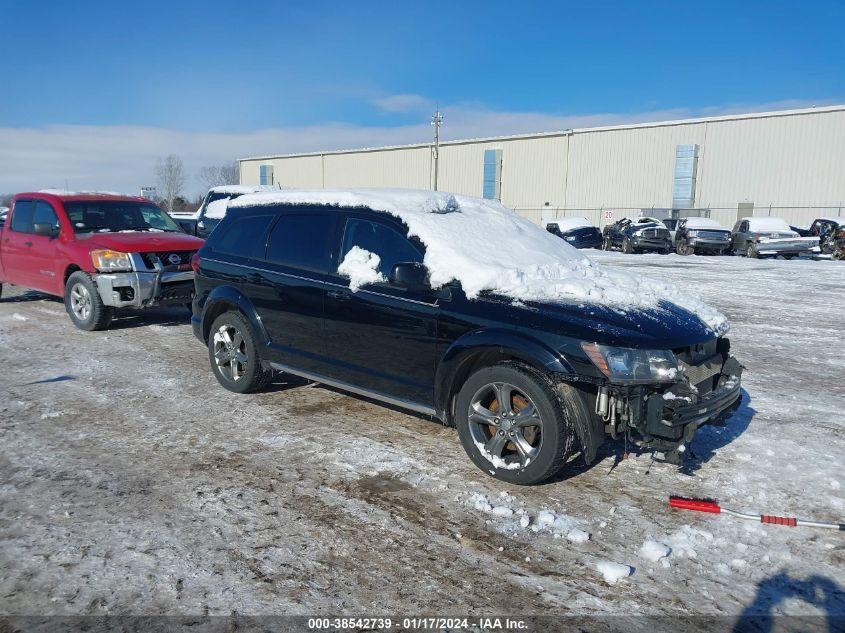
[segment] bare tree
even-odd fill
[[[236,160],[222,165],[212,166],[207,166],[200,169],[197,176],[207,190],[215,186],[239,184],[240,180],[240,173],[239,164]]]
[[[186,179],[185,177],[184,168],[181,158],[175,154],[171,154],[158,160],[156,167],[156,171],[158,191],[166,207],[167,211],[173,211],[176,198],[182,194]]]

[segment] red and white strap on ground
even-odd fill
[[[742,513],[719,506],[717,502],[710,500],[691,499],[674,496],[670,496],[669,504],[672,508],[712,513],[724,513],[744,519],[765,523],[792,527],[801,526],[832,529],[845,531],[845,524],[827,523],[803,520],[792,517],[783,517],[767,515],[758,515]]]

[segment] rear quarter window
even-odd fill
[[[233,217],[227,222],[222,223],[213,233],[209,241],[211,250],[216,253],[259,259],[263,258],[266,241],[267,232],[275,217],[273,213],[263,215],[252,215],[244,217]]]

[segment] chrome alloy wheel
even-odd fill
[[[71,309],[76,317],[81,321],[87,321],[91,315],[92,307],[92,302],[90,294],[87,288],[81,283],[75,283],[71,289],[70,295],[71,301]]]
[[[472,396],[468,413],[469,429],[473,440],[479,448],[483,450],[494,463],[499,460],[512,467],[525,467],[539,454],[542,440],[542,420],[536,407],[529,397],[512,384],[501,382],[495,382],[483,386]]]
[[[248,360],[246,352],[246,344],[243,336],[233,325],[223,324],[213,336],[214,347],[213,352],[215,361],[218,369],[223,376],[233,381],[237,381],[242,378],[246,370]]]

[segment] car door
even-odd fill
[[[437,338],[438,303],[445,296],[443,292],[413,291],[392,285],[388,280],[394,264],[402,262],[422,262],[424,252],[421,243],[407,239],[407,230],[400,222],[381,214],[351,212],[344,217],[334,273],[336,288],[328,293],[325,312],[325,346],[335,375],[343,382],[408,403],[432,407]],[[362,285],[353,292],[347,279],[336,270],[354,246],[379,256],[378,270],[383,280]]]
[[[35,204],[33,200],[20,199],[15,201],[10,213],[3,235],[2,251],[3,267],[5,272],[6,282],[28,287],[28,274],[25,257],[27,252],[31,246],[32,221]]]
[[[55,254],[58,242],[59,219],[51,204],[43,200],[34,200],[22,199],[15,202],[9,225],[4,233],[3,258],[7,281],[25,287],[52,293],[60,292],[61,283],[57,283],[56,259]],[[50,224],[55,230],[55,237],[36,235],[33,228],[36,223]]]
[[[45,200],[36,200],[32,219],[33,231],[29,240],[31,244],[24,256],[25,265],[30,272],[30,287],[55,294],[63,293],[63,271],[56,270],[59,263],[57,252],[60,245],[60,237],[61,226],[58,215],[52,204]],[[38,224],[50,225],[53,235],[36,235],[33,228]]]
[[[323,311],[327,291],[331,288],[329,270],[332,263],[332,250],[335,240],[336,211],[323,207],[307,207],[289,206],[279,212],[268,233],[263,258],[251,264],[242,283],[243,290],[254,306],[269,338],[268,359],[296,369],[323,374],[329,366],[325,358]]]
[[[747,220],[743,220],[738,222],[735,226],[732,236],[732,244],[733,250],[737,253],[744,253],[747,247],[747,233],[749,224]]]

